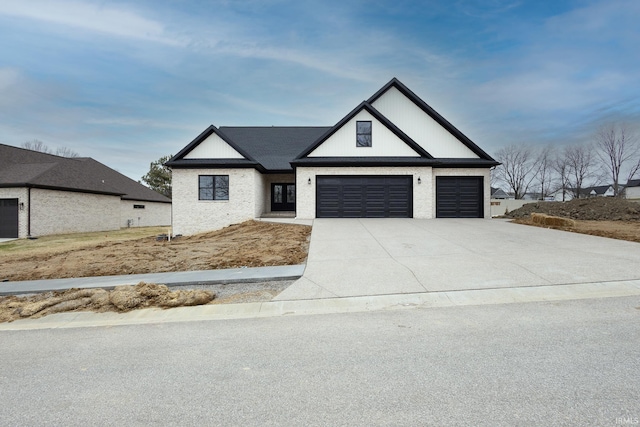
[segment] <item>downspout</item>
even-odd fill
[[[27,187],[28,191],[28,195],[27,216],[27,238],[30,239],[31,237],[31,187]]]

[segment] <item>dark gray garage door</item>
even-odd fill
[[[484,217],[483,190],[483,177],[436,177],[436,218],[479,218]]]
[[[18,238],[18,199],[0,199],[0,238]]]
[[[321,218],[380,218],[389,217],[400,218],[413,216],[412,205],[412,176],[318,176],[316,191],[316,217]]]

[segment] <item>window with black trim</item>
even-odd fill
[[[229,175],[199,175],[199,200],[229,200]]]
[[[356,121],[356,130],[357,134],[356,143],[357,141],[356,147],[372,147],[372,121]]]
[[[133,206],[134,209],[145,209],[145,205],[135,204]]]

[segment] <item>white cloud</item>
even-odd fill
[[[182,45],[183,41],[168,36],[163,25],[158,22],[139,15],[132,11],[121,7],[97,4],[87,2],[70,0],[58,0],[54,2],[46,0],[32,0],[19,2],[10,0],[0,0],[0,15],[10,16],[28,19],[100,33],[112,36],[157,42],[170,45]]]

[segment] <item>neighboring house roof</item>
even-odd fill
[[[115,195],[119,196],[123,199],[170,203],[171,200],[160,194],[90,158],[67,158],[25,149],[6,145],[0,143],[0,187],[27,187],[100,194]]]
[[[468,167],[491,167],[499,164],[398,80],[394,78],[368,100],[364,101],[342,119],[336,125],[329,127],[221,127],[210,126],[165,164],[172,168],[254,168],[264,173],[281,173],[292,172],[292,166],[389,166],[426,166],[459,168]],[[459,141],[465,152],[478,157],[470,158],[441,155],[435,158],[376,108],[373,104],[391,88],[396,89],[416,106],[439,124],[455,140]],[[312,153],[360,113],[367,114],[379,123],[398,141],[396,147],[404,148],[404,155],[385,156],[338,156],[328,157]],[[406,152],[416,154],[411,156]]]
[[[506,198],[510,196],[505,192],[505,191],[500,188],[497,188],[491,187],[491,197],[494,198]]]
[[[593,193],[597,195],[603,195],[613,186],[609,185],[604,185],[602,186],[595,186],[583,188],[581,191],[584,194],[591,194]]]
[[[636,187],[640,186],[640,179],[631,179],[633,180],[628,180],[627,185],[626,183],[625,188],[628,187]]]

